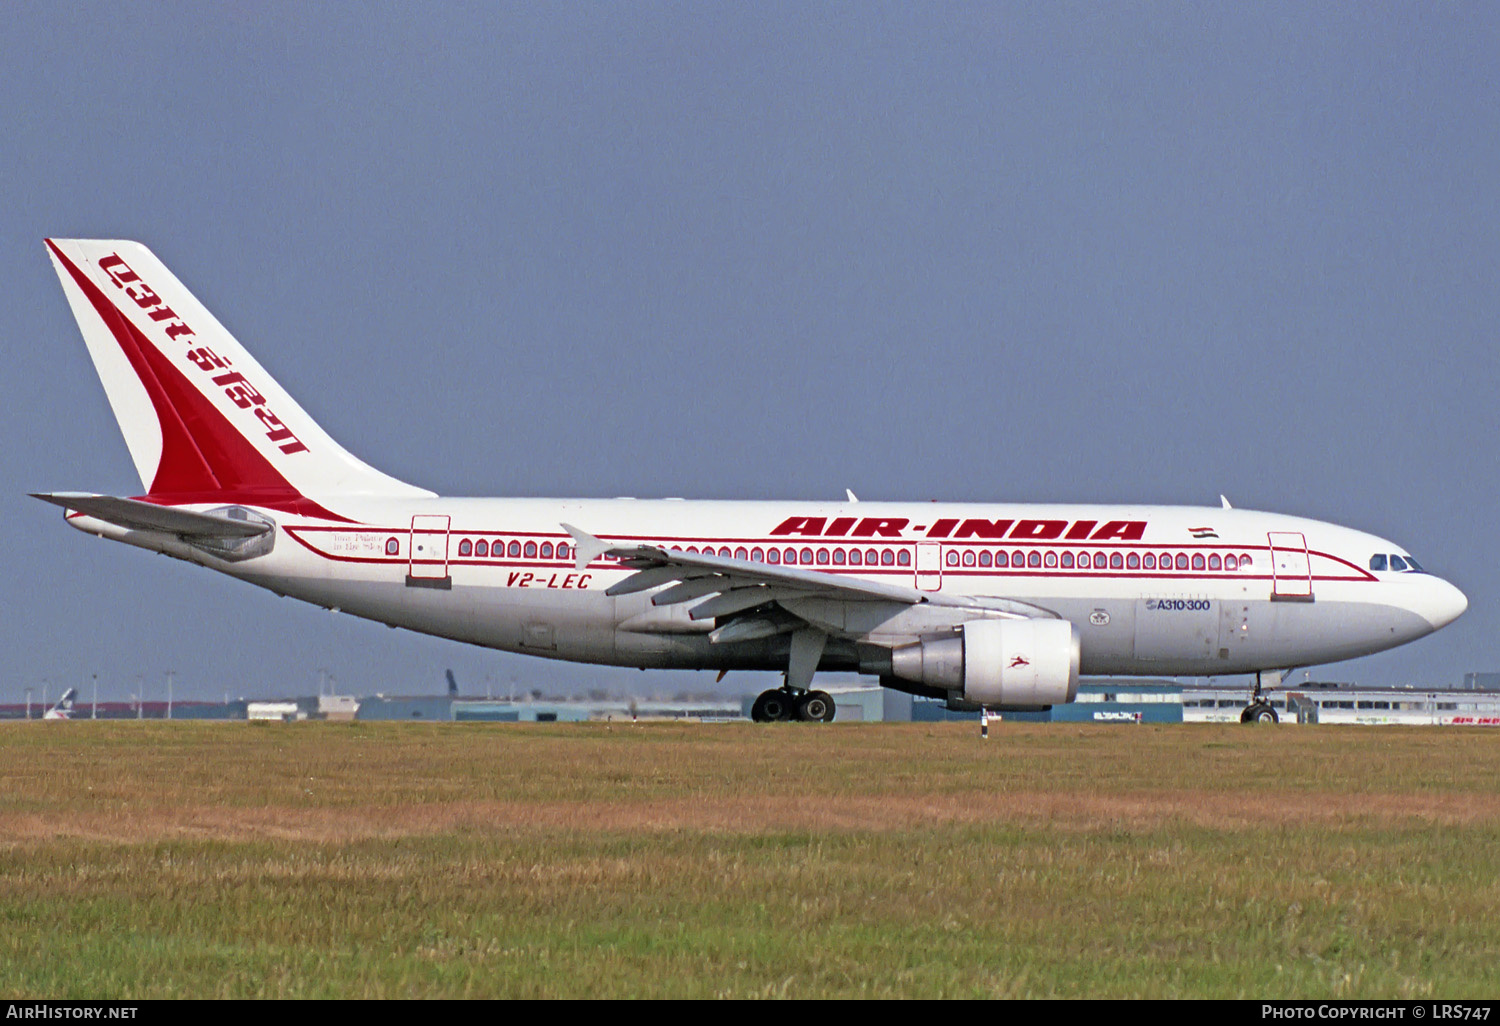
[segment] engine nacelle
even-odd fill
[[[1076,629],[1069,621],[1058,619],[1006,619],[964,622],[953,636],[923,641],[894,649],[890,660],[894,676],[944,689],[968,702],[986,706],[1045,706],[1073,701],[1079,681],[1080,647]]]

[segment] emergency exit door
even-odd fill
[[[916,546],[915,584],[918,589],[926,591],[939,591],[942,584],[941,547],[938,543],[918,542]]]
[[[1270,546],[1273,581],[1271,597],[1273,601],[1313,601],[1313,595],[1309,555],[1304,534],[1297,532],[1269,532],[1268,537]]]
[[[408,586],[451,587],[448,565],[448,548],[450,517],[445,515],[415,515],[412,519],[409,550],[409,569],[407,580]]]

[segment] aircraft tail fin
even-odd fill
[[[72,715],[77,689],[70,686],[53,706],[44,713],[43,719],[68,719]]]
[[[164,503],[235,501],[313,515],[326,513],[318,503],[340,495],[415,497],[433,494],[378,472],[340,447],[146,247],[131,241],[47,239],[48,250],[149,498]]]

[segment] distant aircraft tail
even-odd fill
[[[44,713],[43,719],[70,719],[74,706],[74,702],[76,695],[76,688],[69,688],[61,697],[58,702]]]
[[[349,454],[321,428],[145,246],[129,241],[48,239],[48,249],[149,499],[158,503],[235,502],[312,515],[325,515],[321,502],[340,495],[427,496],[433,494],[383,474]]]

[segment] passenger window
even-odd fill
[[[833,551],[832,560],[834,565],[841,566],[846,565],[846,553],[844,549],[838,548]]]
[[[1156,556],[1152,553],[1146,553],[1143,557],[1143,568],[1149,570],[1154,570],[1156,567]]]
[[[962,562],[965,567],[974,567],[976,564],[976,558],[975,553],[971,550],[965,550],[962,555]]]
[[[813,551],[809,548],[802,548],[800,555],[800,563],[803,565],[812,565],[813,561]]]
[[[553,544],[550,542],[542,542],[540,549],[540,554],[543,559],[551,559],[553,556]]]
[[[525,543],[524,550],[524,554],[525,558],[535,558],[537,554],[537,546],[535,542],[529,541]]]
[[[1110,555],[1109,560],[1110,569],[1123,569],[1123,557],[1121,553],[1115,552]]]
[[[795,565],[797,562],[797,555],[795,549],[788,547],[782,552],[784,565]]]
[[[862,552],[856,548],[849,551],[849,564],[852,566],[858,566],[862,565]]]
[[[1141,558],[1138,553],[1132,552],[1126,556],[1126,568],[1132,570],[1140,569],[1141,562]]]
[[[1000,551],[995,554],[994,563],[997,568],[1008,568],[1010,562],[1008,553],[1004,551]]]
[[[1194,553],[1191,558],[1191,568],[1196,571],[1201,571],[1205,569],[1205,559],[1202,553]]]
[[[474,551],[476,556],[482,558],[488,556],[489,552],[487,540],[481,539],[475,543]]]
[[[1403,571],[1407,569],[1406,563],[1401,556],[1392,553],[1389,558],[1389,563],[1391,571]]]
[[[881,565],[886,566],[894,565],[894,552],[890,549],[884,549],[880,551],[880,561]]]
[[[518,558],[521,554],[521,545],[519,541],[513,541],[508,543],[507,553],[510,558]]]
[[[396,538],[392,537],[387,540],[385,547],[386,554],[394,556],[399,554],[399,543]]]
[[[685,550],[687,554],[699,554],[698,547],[690,545]]]
[[[1189,565],[1189,561],[1187,555],[1183,553],[1178,553],[1175,558],[1175,569],[1182,570],[1188,569]]]
[[[776,565],[780,563],[780,550],[771,548],[766,551],[766,562],[772,565]]]
[[[733,558],[744,561],[747,559],[747,550],[742,546],[735,548]]]
[[[1252,558],[1249,554],[1243,553],[1239,557],[1240,568],[1243,569],[1253,566],[1253,562]]]
[[[1064,552],[1061,557],[1061,566],[1065,569],[1072,569],[1075,564],[1075,555],[1071,552]]]
[[[751,548],[750,557],[750,561],[759,563],[764,561],[765,553],[760,547]]]
[[[1211,571],[1217,571],[1221,569],[1221,557],[1216,553],[1210,555],[1208,558],[1208,569]]]
[[[1049,550],[1044,555],[1044,566],[1047,568],[1056,568],[1058,563],[1057,552]]]
[[[1235,571],[1238,567],[1238,562],[1237,557],[1233,554],[1229,554],[1224,557],[1224,569],[1227,571]]]
[[[945,562],[947,566],[952,567],[958,566],[960,562],[959,554],[956,550],[950,549],[945,555]]]
[[[726,546],[720,546],[718,553],[719,556],[725,558],[730,558],[731,554],[730,549]]]
[[[987,549],[979,554],[978,561],[979,566],[987,568],[992,566],[993,559],[992,555]]]
[[[459,557],[469,557],[472,553],[472,545],[470,540],[464,539],[459,543],[458,550]]]
[[[1041,566],[1041,553],[1035,549],[1027,553],[1026,561],[1028,568],[1037,568]]]
[[[902,548],[897,553],[897,564],[903,567],[907,567],[911,565],[911,553],[909,549]]]
[[[878,550],[871,548],[866,551],[866,564],[872,566],[876,565],[880,562]]]
[[[1078,568],[1087,569],[1091,567],[1091,555],[1087,552],[1078,553]]]
[[[1025,554],[1019,550],[1015,550],[1012,554],[1011,559],[1013,567],[1020,568],[1025,566]]]
[[[829,565],[829,553],[827,549],[820,549],[816,552],[816,559],[817,565]]]

